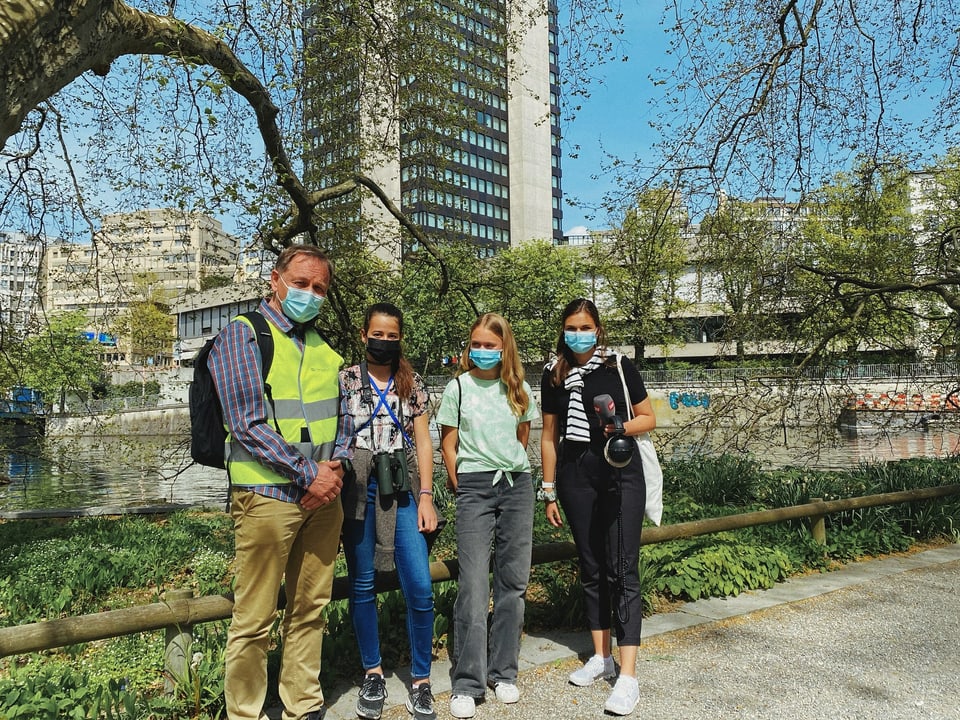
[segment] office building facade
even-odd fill
[[[398,29],[395,47],[414,48],[407,53],[373,50],[359,57],[343,51],[350,12],[368,13],[339,1],[317,0],[307,13],[307,50],[304,130],[306,140],[305,173],[312,186],[331,187],[357,173],[373,179],[389,199],[434,242],[467,240],[483,255],[533,239],[562,240],[559,92],[555,3],[540,8],[520,1],[471,0],[404,3],[382,9]],[[405,252],[419,249],[411,235],[401,236],[398,223],[369,191],[335,199],[320,211],[327,247],[359,238],[390,262],[398,262]]]

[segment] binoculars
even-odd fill
[[[398,449],[391,452],[379,452],[374,457],[374,469],[378,482],[380,495],[384,497],[397,493],[405,492],[410,490],[409,473],[405,449]]]

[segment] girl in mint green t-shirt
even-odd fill
[[[459,375],[445,387],[436,419],[441,429],[441,452],[451,488],[456,491],[456,528],[459,568],[459,587],[454,609],[453,673],[450,712],[456,718],[473,718],[476,701],[484,697],[488,686],[494,690],[497,700],[507,704],[518,702],[517,674],[526,587],[530,571],[534,506],[534,492],[526,449],[532,420],[538,414],[509,323],[500,314],[488,313],[480,317],[471,328],[469,347]],[[494,553],[493,592],[493,617],[488,634],[487,617],[490,598],[489,574],[491,545]]]

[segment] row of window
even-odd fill
[[[480,148],[483,148],[501,155],[508,155],[508,143],[485,134],[470,130],[462,130],[460,136],[462,141]]]
[[[178,331],[181,338],[187,339],[200,337],[218,332],[234,317],[244,312],[255,309],[259,304],[259,298],[232,303],[227,305],[208,308],[203,308],[199,310],[180,314]]]
[[[501,33],[496,30],[489,25],[480,21],[475,18],[463,13],[449,8],[443,7],[440,3],[436,3],[435,7],[442,16],[462,29],[488,41],[499,45],[503,42]],[[498,24],[502,24],[501,18],[490,18],[500,21]]]
[[[413,215],[413,221],[425,227],[442,229],[447,231],[467,235],[475,239],[486,240],[502,243],[509,243],[509,230],[463,219],[450,218],[440,214],[427,212],[420,212]]]
[[[489,84],[493,84],[502,89],[506,87],[506,74],[504,70],[505,61],[499,54],[489,51],[481,52],[479,58],[468,59],[458,56],[454,61],[461,75],[478,79]],[[475,60],[480,60],[483,64],[478,64]]]
[[[447,169],[443,173],[443,181],[450,185],[465,188],[494,197],[508,199],[509,195],[508,186],[489,180],[479,178],[475,175],[461,173],[455,170]],[[403,167],[401,171],[401,180],[406,183],[414,181],[420,178],[437,182],[439,173],[434,165],[424,166],[411,166]]]
[[[479,156],[475,153],[460,149],[454,149],[451,154],[451,159],[456,162],[464,166],[485,171],[504,178],[508,177],[509,173],[509,168],[508,164],[485,157]]]
[[[497,132],[508,133],[508,124],[506,120],[485,111],[478,110],[476,113],[476,121],[481,125]]]
[[[495,93],[484,90],[479,90],[463,80],[453,80],[451,83],[451,89],[463,97],[473,100],[478,100],[484,105],[498,110],[507,111],[508,107],[507,100]]]
[[[474,214],[500,220],[509,221],[509,209],[500,205],[455,195],[451,193],[428,188],[414,188],[402,194],[402,202],[406,208],[421,201],[432,204],[440,205],[453,210],[460,210]]]
[[[457,163],[463,166],[485,171],[504,178],[508,177],[509,171],[509,164],[489,158],[480,156],[473,152],[458,148],[445,148],[444,155],[452,162]],[[412,157],[416,155],[432,151],[433,147],[428,147],[417,140],[412,140],[403,144],[401,151],[401,157]]]
[[[26,250],[8,245],[0,245],[0,258],[5,262],[12,262],[18,265],[37,264],[41,254],[41,247]]]
[[[471,12],[474,17],[482,17],[494,22],[502,23],[504,10],[502,5],[498,3],[492,3],[487,0],[467,0],[464,2],[458,3],[458,7]],[[439,12],[443,12],[447,13],[454,12],[451,7],[440,2],[434,2],[434,8]]]

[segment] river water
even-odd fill
[[[172,503],[223,509],[227,487],[225,471],[190,464],[186,437],[116,437],[47,439],[35,444],[25,443],[0,454],[0,512],[34,509],[133,506]],[[801,465],[820,469],[854,467],[860,463],[895,460],[912,457],[944,457],[960,453],[960,430],[957,426],[846,435],[834,430],[809,428],[745,440],[742,447],[726,438],[720,447],[729,452],[749,452],[766,466]],[[656,443],[665,459],[690,456],[703,451],[703,442],[693,442],[684,436],[670,437],[667,429],[657,431]],[[530,451],[535,466],[539,461],[539,444],[535,429]],[[719,451],[715,444],[710,451]]]

